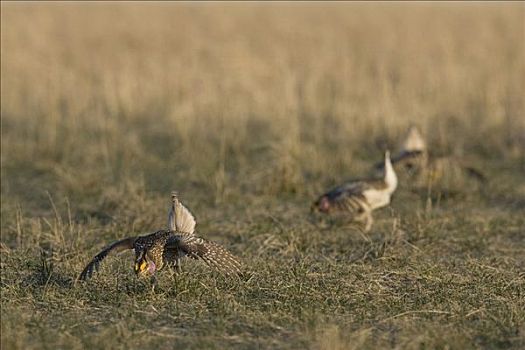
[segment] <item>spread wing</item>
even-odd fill
[[[486,183],[487,181],[487,177],[484,175],[485,174],[478,169],[470,166],[463,166],[464,169],[468,176],[472,177],[473,178],[482,183]]]
[[[173,236],[168,242],[165,249],[173,249],[182,252],[191,258],[203,260],[208,266],[226,275],[241,273],[241,264],[238,258],[233,255],[222,246],[214,242],[209,241],[193,235],[182,234]]]
[[[188,233],[194,233],[195,229],[196,223],[195,219],[191,213],[179,200],[176,192],[172,192],[172,205],[169,212],[168,217],[168,228],[172,231]]]
[[[315,208],[322,212],[330,212],[334,210],[359,210],[360,204],[364,199],[363,192],[371,188],[370,181],[356,180],[344,184],[335,188],[319,197],[314,204],[314,208]]]
[[[113,243],[96,255],[84,269],[77,279],[81,280],[85,280],[91,277],[94,270],[98,271],[100,262],[106,258],[110,254],[133,248],[136,237],[129,237]]]
[[[336,196],[342,196],[359,195],[372,187],[371,182],[374,182],[371,180],[356,180],[344,184],[329,192],[329,194]]]
[[[434,158],[432,164],[435,169],[441,168],[444,172],[451,173],[458,172],[463,175],[465,175],[476,180],[481,183],[486,183],[487,179],[483,172],[476,168],[471,166],[466,159],[454,156],[447,156],[437,158],[439,157]]]

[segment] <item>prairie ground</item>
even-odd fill
[[[1,349],[159,348],[400,349],[525,349],[525,6],[521,3],[330,3],[249,3],[1,3]],[[420,125],[432,151],[465,157],[489,179],[483,186],[466,181],[456,196],[445,196],[439,187],[416,192],[410,180],[403,178],[390,206],[377,211],[371,233],[311,216],[308,209],[317,195],[346,179],[366,175],[387,147],[395,151],[408,125]],[[247,273],[240,279],[219,276],[198,262],[188,261],[179,276],[161,273],[156,291],[133,275],[131,254],[108,258],[98,274],[86,283],[73,283],[90,258],[113,240],[165,228],[170,190],[178,190],[183,202],[196,214],[199,234],[222,243],[243,260]]]

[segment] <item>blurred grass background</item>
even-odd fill
[[[329,349],[355,347],[447,348],[523,346],[523,301],[525,174],[525,6],[520,3],[271,3],[1,3],[1,138],[2,300],[2,347],[92,347],[114,338],[107,334],[92,338],[103,324],[119,334],[121,343],[133,347],[156,338],[165,347],[164,327],[185,346],[306,347]],[[199,219],[199,230],[220,240],[262,272],[256,280],[277,295],[265,300],[259,285],[219,287],[210,297],[188,274],[183,281],[190,292],[177,301],[195,306],[209,303],[200,312],[213,318],[184,330],[164,320],[148,331],[137,326],[142,335],[137,341],[128,325],[140,316],[131,312],[106,325],[93,298],[109,298],[98,301],[114,313],[120,302],[132,308],[143,302],[169,315],[185,317],[162,297],[127,290],[128,300],[109,282],[84,292],[67,286],[92,254],[111,240],[164,227],[169,192],[175,188]],[[308,207],[317,194],[339,181],[366,173],[387,147],[394,150],[410,124],[420,125],[432,149],[468,157],[492,179],[483,193],[430,210],[424,199],[402,191],[369,240],[341,228],[321,232],[307,220]],[[341,300],[370,290],[366,275],[382,274],[374,280],[390,279],[395,269],[409,269],[404,276],[428,273],[431,283],[420,288],[445,290],[460,275],[479,292],[487,282],[483,266],[493,266],[500,274],[491,283],[494,298],[507,306],[476,306],[477,321],[450,321],[448,314],[431,314],[426,323],[396,324],[406,302],[391,309],[365,297],[350,308]],[[451,298],[463,309],[464,289],[451,296],[433,297],[438,309]],[[62,321],[52,314],[69,303],[76,306]],[[407,264],[381,260],[386,249],[399,258]],[[299,306],[274,304],[281,294]],[[341,290],[340,278],[362,282]],[[473,292],[481,303],[490,293]],[[331,296],[314,294],[315,284]],[[203,271],[200,277],[212,285],[214,280]],[[113,281],[108,269],[100,281]],[[417,292],[401,288],[398,297]],[[120,271],[132,281],[126,264]],[[316,313],[307,306],[323,304]],[[102,319],[89,323],[93,313]],[[258,311],[246,312],[247,303]],[[73,319],[84,326],[69,326]],[[302,282],[313,294],[302,291]]]

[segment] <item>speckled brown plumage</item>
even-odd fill
[[[427,187],[430,185],[449,185],[452,183],[463,182],[460,180],[467,178],[474,179],[482,183],[486,181],[486,179],[482,172],[467,164],[465,160],[453,155],[444,155],[438,156],[430,153],[427,147],[425,140],[417,127],[410,127],[397,155],[392,157],[392,164],[402,176],[407,176],[411,184],[418,186]],[[384,170],[384,165],[382,162],[375,165],[375,170],[377,174],[381,174]]]
[[[387,170],[384,174],[382,178],[375,178],[350,181],[327,192],[319,197],[313,204],[312,209],[319,212],[329,214],[339,213],[344,215],[352,221],[361,222],[365,221],[365,231],[370,231],[373,222],[372,211],[390,204],[390,199],[397,186],[397,178],[392,166],[390,159],[389,152],[385,153],[385,165]]]
[[[110,254],[125,250],[135,250],[135,272],[139,275],[153,275],[167,266],[178,269],[180,268],[180,260],[185,257],[202,260],[209,266],[224,274],[239,274],[241,266],[239,260],[220,245],[197,236],[194,234],[195,220],[187,208],[180,203],[176,195],[172,193],[172,204],[168,218],[169,229],[159,230],[153,233],[143,236],[129,237],[111,244],[95,256],[80,274],[79,279],[85,280],[91,277],[94,271],[98,269],[100,263]]]

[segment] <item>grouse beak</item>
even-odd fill
[[[156,269],[156,264],[152,261],[146,262],[148,261],[143,260],[139,263],[136,263],[134,268],[135,272],[138,276],[143,276],[147,274],[148,273],[152,275],[155,273]]]
[[[135,263],[134,272],[138,275],[142,274],[148,267],[148,263],[145,261],[143,260],[139,262],[141,263]]]

